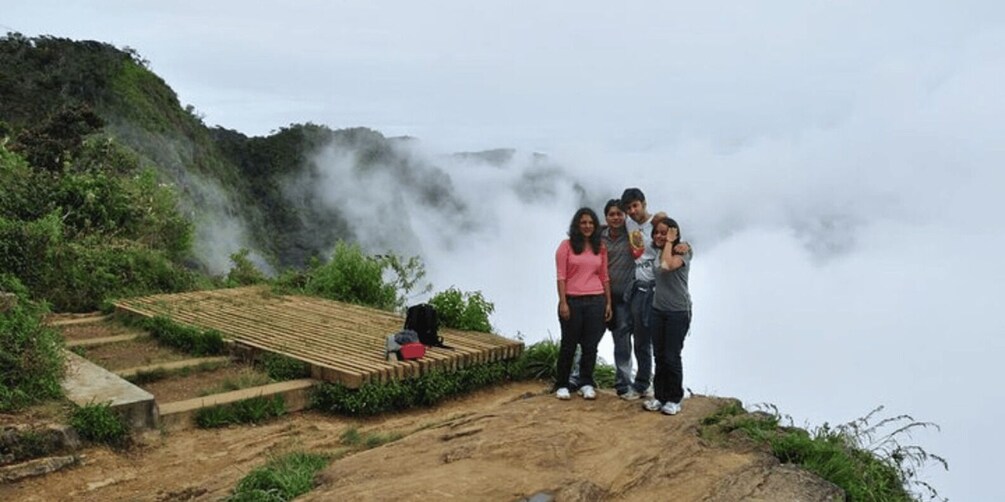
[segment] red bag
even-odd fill
[[[426,347],[422,343],[416,342],[408,343],[401,345],[400,352],[400,356],[402,360],[409,360],[420,359],[425,355]]]

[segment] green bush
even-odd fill
[[[16,304],[4,312],[0,312],[0,412],[13,411],[33,403],[62,396],[61,382],[64,366],[63,343],[60,335],[42,323],[45,307],[29,302],[27,289],[14,277],[0,272],[0,291],[13,293],[17,299]]]
[[[273,283],[275,292],[283,294],[304,294],[388,310],[403,307],[410,292],[417,287],[425,272],[422,263],[416,256],[405,261],[393,254],[369,256],[363,253],[359,246],[339,241],[330,260],[324,263],[314,258],[305,271],[288,270],[281,272]],[[428,291],[428,284],[423,291]]]
[[[195,275],[180,264],[189,257],[193,236],[193,225],[177,211],[178,198],[171,187],[159,182],[153,170],[138,168],[138,161],[107,137],[83,140],[82,152],[63,152],[63,167],[47,171],[29,165],[19,156],[0,145],[0,227],[0,272],[16,275],[36,298],[44,298],[59,311],[93,311],[107,298],[189,290],[197,284]]]
[[[256,468],[239,481],[233,493],[227,500],[235,502],[256,501],[288,501],[311,490],[314,486],[314,476],[331,462],[331,457],[326,455],[306,452],[294,452],[270,460],[262,467]]]
[[[275,381],[284,381],[310,377],[311,374],[310,365],[304,362],[281,354],[271,353],[266,353],[261,360],[261,364],[270,378]]]
[[[460,369],[452,372],[435,371],[423,374],[416,378],[403,381],[396,380],[380,383],[367,383],[354,390],[338,384],[322,383],[314,387],[312,395],[312,407],[326,412],[356,416],[374,415],[387,412],[435,404],[451,396],[465,393],[513,378],[512,363],[508,361],[499,361]]]
[[[243,400],[234,403],[199,409],[195,416],[195,423],[202,428],[217,428],[232,424],[253,423],[260,423],[275,417],[279,417],[286,413],[284,400],[280,395],[276,395],[271,398],[260,396]]]
[[[329,262],[311,267],[304,291],[309,294],[343,302],[370,306],[391,311],[397,304],[397,293],[394,284],[384,282],[383,276],[385,268],[381,260],[365,255],[357,245],[339,242]]]
[[[71,417],[71,424],[82,438],[93,442],[102,443],[114,446],[125,446],[129,439],[129,428],[122,418],[111,409],[108,403],[93,403],[76,408]]]
[[[358,428],[354,426],[346,429],[340,436],[340,440],[343,445],[353,448],[371,449],[400,439],[404,436],[400,433],[396,432],[380,433],[370,432],[364,435],[359,432]]]
[[[224,283],[229,287],[247,286],[266,282],[267,278],[249,259],[250,251],[242,248],[239,252],[230,255],[231,261],[234,265],[228,273]]]
[[[616,381],[616,369],[614,365],[608,363],[601,358],[598,358],[594,371],[594,379],[598,388],[614,388]]]
[[[825,424],[809,431],[791,426],[781,427],[782,417],[774,406],[767,407],[770,412],[747,413],[739,401],[730,400],[712,415],[703,419],[700,436],[715,441],[729,441],[735,431],[756,442],[766,445],[781,462],[799,465],[844,489],[848,501],[910,501],[939,497],[935,488],[918,478],[920,469],[932,461],[948,470],[948,464],[943,458],[927,452],[919,446],[900,444],[901,438],[917,428],[938,427],[930,422],[918,422],[908,415],[886,418],[873,423],[882,407],[877,408],[864,417],[835,427]]]
[[[514,364],[514,371],[519,379],[539,379],[553,382],[557,376],[557,363],[560,348],[558,342],[548,337],[547,339],[537,342],[525,348],[520,357]]]
[[[153,318],[145,318],[138,321],[139,325],[150,332],[160,343],[173,347],[194,355],[217,355],[224,352],[225,344],[222,335],[219,331],[211,329],[204,330],[189,326],[179,324],[164,316],[157,316]]]
[[[435,307],[441,325],[451,328],[483,332],[491,332],[492,328],[489,322],[489,317],[494,310],[494,304],[486,300],[480,292],[464,292],[452,287],[433,296],[428,303]]]

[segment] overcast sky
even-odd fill
[[[577,204],[573,191],[558,188],[548,200],[529,203],[499,188],[530,167],[523,154],[544,152],[598,198],[617,195],[626,186],[639,186],[649,194],[650,208],[670,211],[697,248],[690,282],[695,301],[695,324],[685,348],[685,377],[692,390],[739,397],[747,403],[772,402],[801,423],[846,422],[878,406],[940,424],[943,432],[915,435],[915,442],[950,459],[950,473],[931,472],[925,477],[954,501],[998,499],[1005,407],[999,367],[1005,353],[1005,287],[1003,201],[1005,146],[1005,2],[633,2],[627,6],[595,1],[559,2],[256,2],[0,1],[0,30],[107,42],[136,49],[165,81],[210,124],[261,136],[291,123],[315,122],[333,127],[368,126],[388,135],[415,135],[430,158],[456,151],[511,147],[521,152],[507,170],[445,165],[457,185],[493,225],[493,235],[426,257],[435,286],[481,290],[498,305],[494,322],[501,331],[534,339],[556,334],[553,253]]]

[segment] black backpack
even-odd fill
[[[443,344],[443,338],[438,335],[438,319],[436,309],[431,305],[423,303],[411,306],[407,310],[406,317],[404,325],[404,329],[415,331],[418,334],[419,340],[423,345],[434,347],[453,348]]]

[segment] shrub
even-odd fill
[[[260,396],[239,401],[229,404],[203,408],[198,411],[195,416],[195,423],[202,428],[219,428],[230,424],[253,423],[260,423],[275,417],[285,415],[285,404],[283,399],[280,395],[276,395],[271,398]]]
[[[27,297],[27,291],[17,279],[9,275],[0,273],[0,291],[13,292],[18,302],[5,312],[0,312],[0,411],[12,411],[42,400],[58,398],[63,394],[60,384],[63,374],[64,356],[62,350],[62,339],[59,334],[42,323],[44,307],[30,302]]]
[[[768,412],[746,413],[739,401],[731,400],[710,416],[702,420],[701,436],[709,439],[724,441],[736,430],[751,440],[767,445],[780,461],[799,465],[844,489],[848,501],[908,501],[939,497],[934,487],[918,478],[919,470],[932,461],[948,470],[948,464],[943,458],[927,452],[919,446],[901,444],[900,439],[916,428],[938,427],[930,422],[919,422],[905,414],[876,421],[876,414],[883,409],[878,407],[864,417],[835,427],[825,424],[809,431],[791,426],[779,427],[782,417],[774,406],[767,406]]]
[[[255,469],[239,481],[233,493],[227,500],[232,501],[288,501],[311,490],[314,486],[314,478],[316,473],[328,465],[332,458],[326,455],[306,452],[294,452],[270,460],[263,466]]]
[[[284,381],[310,377],[311,373],[309,364],[281,354],[271,353],[267,353],[261,358],[261,363],[269,377],[273,380],[278,381]]]
[[[71,417],[71,424],[82,438],[91,441],[116,446],[124,446],[129,440],[129,428],[121,417],[113,411],[107,403],[92,403],[76,409]]]
[[[395,380],[379,383],[367,383],[354,390],[338,384],[322,383],[314,387],[312,395],[312,407],[326,412],[356,416],[374,415],[386,412],[431,405],[441,401],[448,397],[468,392],[512,378],[512,362],[500,361],[460,369],[452,372],[435,371],[423,374],[416,378],[403,381]]]
[[[371,449],[401,439],[403,435],[397,432],[379,433],[373,432],[369,432],[364,435],[359,432],[358,428],[354,427],[348,427],[340,436],[340,440],[343,445],[353,448]]]
[[[557,376],[557,363],[560,346],[555,340],[549,338],[537,342],[525,348],[520,357],[515,363],[514,371],[517,379],[537,379],[554,381]]]
[[[151,318],[145,318],[138,321],[139,325],[150,332],[160,343],[177,348],[193,355],[218,355],[224,351],[225,345],[222,335],[219,331],[211,329],[202,330],[194,327],[179,324],[164,316],[158,316]]]
[[[433,296],[428,302],[437,309],[438,318],[441,325],[451,328],[484,332],[491,332],[492,328],[489,322],[489,316],[494,310],[494,304],[486,300],[480,292],[464,292],[452,287]]]
[[[616,381],[616,369],[614,365],[608,363],[601,358],[598,358],[594,371],[594,378],[595,382],[599,388],[614,388]]]
[[[385,283],[383,279],[384,265],[380,259],[367,256],[362,252],[358,245],[339,242],[329,262],[322,265],[315,265],[308,271],[308,279],[304,288],[306,293],[334,300],[392,310],[397,304],[397,293],[394,284]]]
[[[425,273],[423,264],[416,256],[405,261],[393,254],[369,256],[364,254],[358,245],[339,241],[329,262],[324,263],[314,258],[305,271],[288,270],[281,272],[273,284],[276,292],[286,294],[304,294],[388,310],[403,307],[410,292],[417,287]],[[423,293],[430,288],[426,284]]]
[[[244,286],[258,284],[266,281],[267,279],[263,273],[253,264],[249,258],[250,251],[247,249],[243,249],[229,256],[234,265],[228,273],[225,282],[228,287]]]

